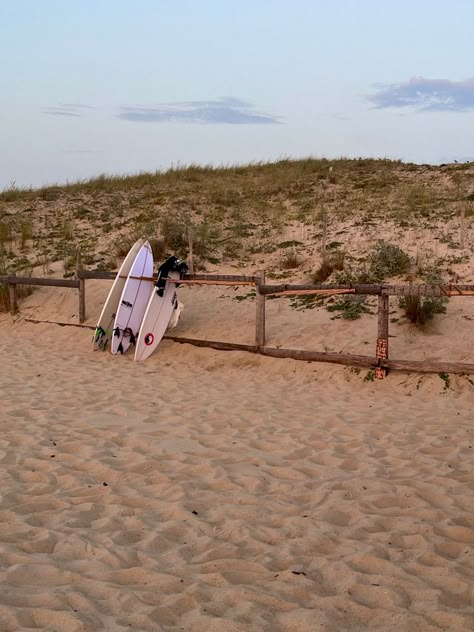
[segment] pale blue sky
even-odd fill
[[[0,0],[0,188],[70,181],[105,173],[131,173],[193,163],[218,165],[272,160],[281,157],[390,157],[407,161],[439,163],[454,160],[474,160],[474,0],[85,0]]]

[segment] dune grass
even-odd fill
[[[352,159],[341,158],[336,160],[310,158],[299,160],[284,158],[275,162],[220,166],[178,165],[168,170],[130,175],[101,175],[90,179],[32,189],[16,187],[14,183],[0,194],[0,243],[6,270],[13,271],[29,265],[39,265],[46,270],[53,261],[63,262],[64,274],[71,274],[71,258],[79,248],[86,266],[112,268],[138,237],[152,238],[157,257],[173,252],[185,258],[191,242],[196,263],[203,270],[207,264],[224,263],[239,267],[260,259],[274,276],[297,273],[324,280],[342,268],[355,256],[352,235],[358,230],[369,236],[374,248],[377,227],[387,225],[402,238],[407,228],[418,226],[435,230],[444,223],[460,217],[460,204],[465,206],[464,219],[474,216],[472,168],[459,164],[442,167],[408,164],[396,160]],[[330,253],[332,243],[344,254]],[[456,229],[449,232],[454,249]],[[320,262],[323,251],[326,264]],[[321,217],[327,218],[322,228]]]

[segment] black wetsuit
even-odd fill
[[[180,278],[181,278],[187,273],[188,269],[187,264],[176,256],[171,256],[159,267],[158,272],[158,279],[156,284],[157,292],[159,296],[163,296],[165,285],[166,287],[166,280],[170,272],[179,272]],[[176,283],[176,287],[180,286]]]

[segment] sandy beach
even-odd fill
[[[39,290],[26,300],[18,318],[3,314],[0,320],[2,367],[0,372],[1,410],[0,469],[2,497],[0,515],[0,629],[5,632],[35,629],[64,632],[142,630],[310,632],[351,630],[466,631],[474,628],[473,387],[469,378],[452,376],[449,390],[438,376],[392,374],[384,381],[370,382],[349,368],[259,357],[241,352],[221,352],[164,341],[156,354],[140,365],[131,356],[117,357],[90,349],[91,330],[25,322],[27,316],[75,321],[77,302],[74,290]],[[176,334],[209,336],[212,330],[192,312],[209,304],[209,290],[181,291],[185,308]],[[241,318],[230,321],[228,302],[215,300],[217,321],[233,341],[249,341],[253,304],[243,303]],[[304,346],[306,313],[293,313],[295,330],[290,336],[284,308],[274,303],[269,336]],[[88,292],[88,323],[93,323],[108,286],[98,281]],[[373,315],[352,326],[373,344]],[[338,321],[327,346],[354,346],[348,334],[342,343],[337,329],[350,326]],[[416,349],[416,344],[400,336],[401,343]],[[462,356],[461,339],[452,356]]]
[[[474,632],[474,0],[223,2],[0,0],[1,95],[0,104],[0,632]]]

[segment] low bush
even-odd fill
[[[360,318],[362,314],[370,312],[365,295],[348,295],[346,296],[342,296],[337,298],[334,303],[328,304],[326,308],[330,312],[341,312],[332,318],[341,318],[350,320],[354,320]]]
[[[291,251],[287,252],[281,257],[280,265],[281,263],[281,268],[286,269],[292,269],[297,268],[301,264],[301,260],[295,251]]]
[[[446,306],[449,300],[446,296],[435,297],[417,296],[412,296],[400,297],[399,304],[408,320],[414,324],[420,326],[424,325],[438,314],[446,313]],[[435,266],[426,270],[424,281],[428,284],[436,286],[442,284],[442,278],[440,270]]]
[[[409,321],[417,325],[423,326],[437,314],[444,313],[446,312],[446,308],[442,298],[433,297],[407,296],[400,299],[400,305]]]
[[[370,277],[376,282],[381,282],[386,278],[388,278],[406,273],[410,268],[410,257],[398,246],[381,240],[376,244],[376,249],[369,261]]]
[[[344,268],[344,263],[345,253],[341,252],[335,252],[331,257],[323,259],[323,261],[318,269],[313,275],[313,284],[322,283],[329,278],[331,274],[335,271],[342,271]]]

